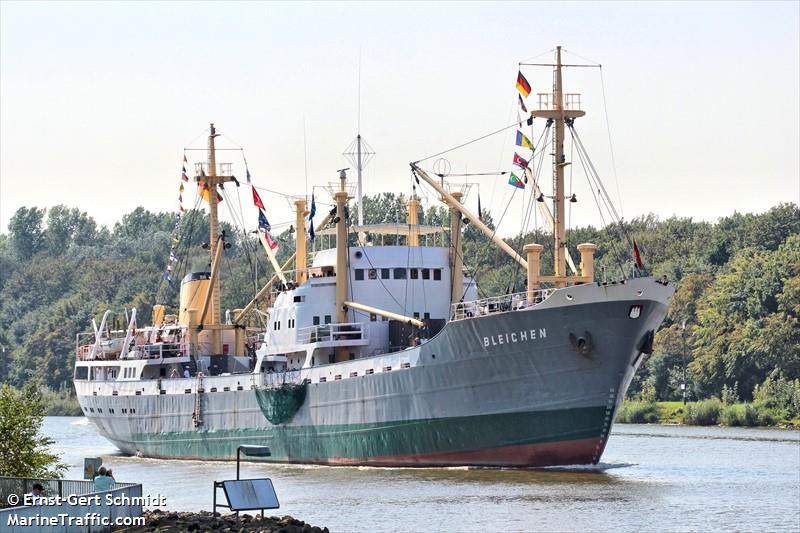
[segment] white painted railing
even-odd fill
[[[331,323],[317,325],[299,329],[297,335],[297,344],[305,344],[319,342],[346,341],[359,340],[368,340],[368,334],[369,328],[364,327],[364,323]]]
[[[532,307],[547,299],[554,289],[539,289],[541,290],[528,291],[492,297],[476,300],[451,304],[451,320],[460,320],[499,313],[521,310]]]

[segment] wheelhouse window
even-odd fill
[[[376,280],[377,278],[377,270],[375,269],[369,269],[368,272],[368,279],[372,280]]]
[[[425,280],[429,280],[430,278],[430,269],[426,268],[422,268],[424,269],[421,269],[422,279]]]
[[[393,274],[394,279],[406,279],[407,277],[407,270],[404,268],[394,268],[394,276]]]
[[[320,317],[318,316],[313,316],[313,325],[315,325],[315,326],[320,324]]]
[[[410,278],[413,279],[419,279],[419,270],[416,268],[411,268],[410,271]]]
[[[354,273],[355,279],[355,280],[359,281],[363,281],[364,279],[364,269],[355,269],[355,275]]]
[[[330,324],[332,322],[332,318],[331,315],[325,315],[325,324]]]
[[[437,281],[440,281],[442,272],[441,269],[433,269],[433,279]]]
[[[382,268],[381,271],[381,279],[390,279],[390,269],[386,268]]]

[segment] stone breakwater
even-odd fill
[[[146,525],[138,527],[118,529],[116,531],[127,533],[140,533],[207,532],[211,531],[216,532],[283,533],[329,533],[328,528],[313,526],[290,516],[266,516],[262,519],[259,515],[240,514],[237,520],[236,514],[216,514],[206,511],[196,512],[167,512],[156,509],[144,512]]]

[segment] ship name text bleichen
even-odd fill
[[[496,335],[487,336],[483,336],[483,343],[484,347],[496,346],[500,345],[511,344],[519,342],[529,342],[546,337],[546,328],[522,330],[516,332],[501,333]]]

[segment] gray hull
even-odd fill
[[[161,380],[157,385],[141,382],[124,387],[114,382],[76,382],[82,409],[100,432],[126,453],[165,458],[232,459],[239,444],[266,444],[272,448],[274,461],[329,464],[535,466],[598,462],[606,442],[613,416],[654,333],[662,321],[673,290],[646,278],[610,286],[588,285],[559,290],[540,305],[527,309],[450,322],[428,343],[399,353],[317,367],[301,373],[309,381],[303,403],[288,423],[274,425],[267,420],[256,392],[265,386],[263,374],[246,374],[206,378],[200,386],[193,380]],[[203,423],[194,425],[198,410]]]

